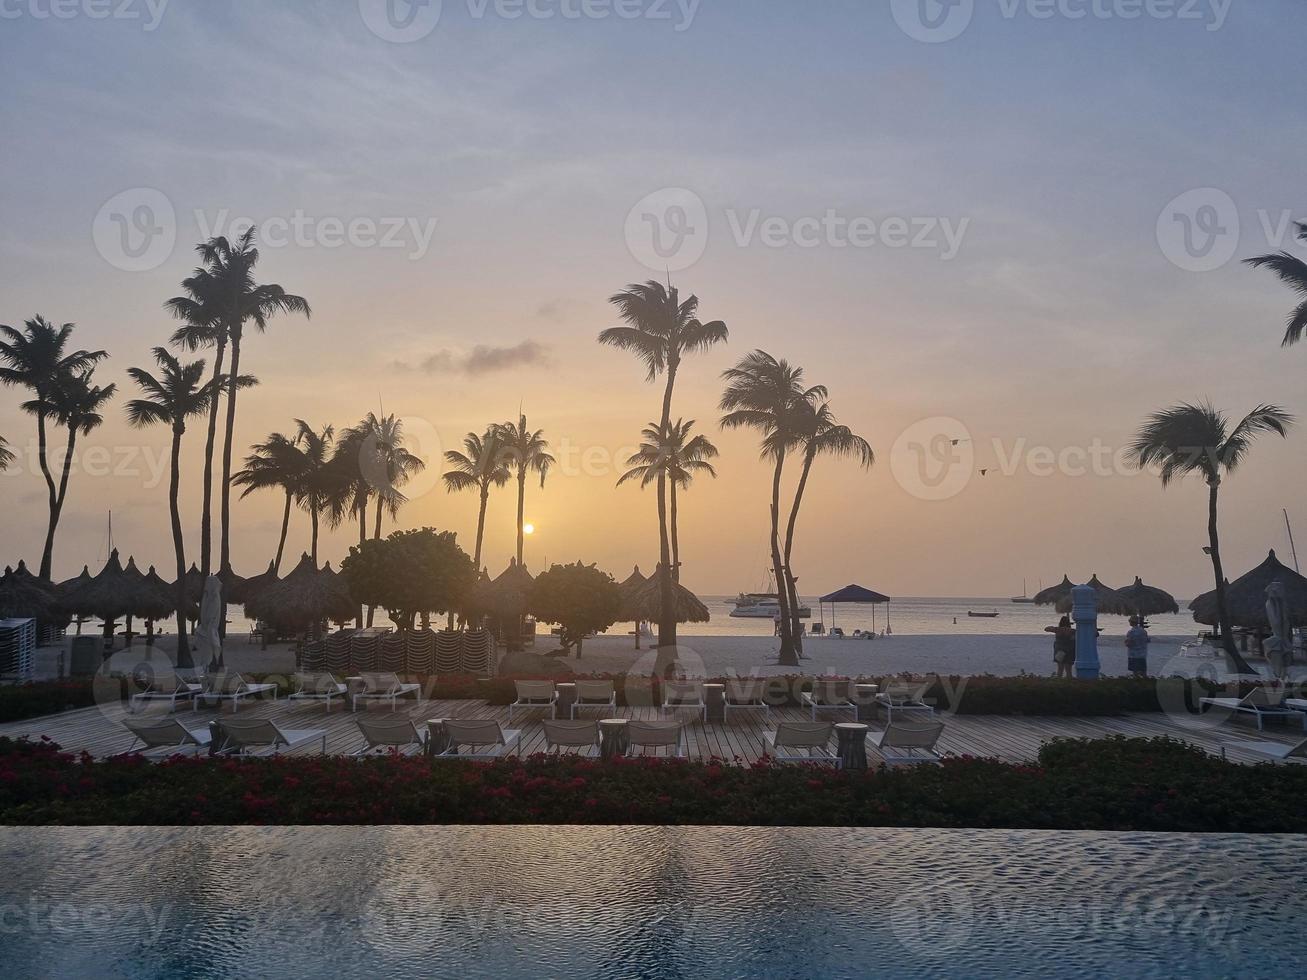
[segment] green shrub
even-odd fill
[[[95,696],[91,680],[78,680],[43,681],[14,685],[0,686],[0,722],[19,721],[69,710],[91,706],[95,703]]]

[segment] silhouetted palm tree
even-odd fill
[[[281,527],[273,567],[274,573],[279,572],[287,534],[292,505],[301,493],[306,465],[305,453],[289,436],[274,432],[261,443],[251,446],[251,453],[245,457],[244,468],[233,474],[232,483],[243,488],[242,499],[257,490],[275,489],[284,493],[284,506]]]
[[[105,352],[80,350],[65,354],[67,343],[75,327],[70,322],[57,327],[39,315],[26,321],[22,333],[11,326],[0,325],[0,384],[24,386],[34,393],[36,402],[49,398],[55,384],[62,379],[87,370],[109,355]],[[50,520],[50,527],[56,523],[57,486],[48,465],[47,450],[46,414],[37,412],[38,464],[47,485]],[[52,543],[42,555],[40,578],[49,579],[51,573]],[[47,531],[47,540],[52,542],[52,534]]]
[[[8,441],[2,436],[0,436],[0,471],[7,469],[13,463],[16,458],[15,454],[8,448]]]
[[[780,664],[798,665],[785,567],[780,540],[780,501],[783,470],[787,454],[802,443],[805,419],[815,405],[828,397],[823,386],[803,388],[803,370],[760,350],[755,350],[721,375],[728,383],[719,404],[726,413],[721,420],[722,428],[756,428],[762,435],[761,457],[774,462],[770,514],[770,551],[780,610]]]
[[[357,450],[357,467],[370,492],[377,500],[372,538],[380,540],[383,514],[389,514],[392,520],[397,519],[400,508],[408,499],[400,489],[415,475],[425,469],[425,463],[406,448],[403,422],[393,414],[380,417],[371,412],[349,431]]]
[[[129,424],[141,428],[156,424],[169,424],[172,434],[169,494],[169,504],[176,563],[175,597],[178,629],[177,667],[192,667],[186,628],[186,566],[179,508],[180,460],[181,442],[187,419],[204,414],[222,379],[201,383],[204,372],[203,359],[183,364],[164,348],[156,347],[152,352],[162,373],[157,377],[143,368],[129,368],[128,373],[146,397],[129,401],[126,407]]]
[[[230,380],[226,390],[226,427],[224,433],[220,500],[221,526],[219,568],[227,568],[230,563],[230,488],[232,446],[235,424],[237,387],[234,380],[238,376],[244,325],[248,320],[262,333],[271,317],[280,312],[312,314],[308,303],[303,297],[287,293],[281,285],[256,283],[253,273],[260,254],[254,243],[254,231],[252,227],[233,243],[220,236],[196,246],[202,263],[183,284],[189,296],[172,299],[166,304],[176,315],[191,322],[194,316],[203,324],[221,324],[231,351]]]
[[[1220,553],[1217,517],[1218,492],[1224,476],[1233,472],[1247,455],[1258,434],[1271,433],[1285,436],[1294,419],[1276,406],[1260,405],[1231,429],[1226,415],[1207,403],[1195,404],[1182,403],[1152,414],[1141,427],[1129,449],[1130,457],[1139,468],[1156,465],[1164,488],[1174,480],[1192,474],[1202,477],[1208,486],[1208,530],[1210,554],[1215,582],[1219,625],[1226,654],[1238,673],[1255,673],[1235,648],[1227,604],[1225,580]]]
[[[334,427],[328,424],[316,432],[303,420],[297,418],[295,444],[302,454],[302,470],[296,498],[297,505],[308,513],[311,519],[311,545],[310,554],[314,567],[318,566],[318,543],[320,518],[325,514],[333,525],[339,521],[331,516],[338,512],[341,488],[337,470],[332,465],[332,449],[335,436]]]
[[[647,380],[651,382],[665,374],[665,382],[659,431],[667,431],[670,425],[672,396],[681,360],[687,354],[707,350],[729,338],[728,328],[723,321],[701,322],[697,317],[699,301],[693,294],[682,304],[677,290],[651,280],[643,284],[632,284],[610,299],[627,325],[605,329],[599,334],[598,342],[632,352],[647,368]],[[660,581],[659,647],[675,646],[677,629],[672,576],[661,576]],[[668,493],[665,478],[659,478],[658,503],[661,565],[665,568],[672,568],[668,516]]]
[[[491,487],[505,485],[511,476],[510,463],[500,429],[497,425],[491,425],[482,436],[470,432],[463,438],[464,452],[450,450],[445,453],[445,460],[454,467],[442,475],[447,491],[452,492],[476,489],[479,493],[479,510],[473,562],[480,570],[485,514]]]
[[[506,422],[500,426],[500,437],[506,452],[508,465],[516,476],[518,489],[516,525],[516,555],[518,564],[523,565],[524,547],[524,508],[526,479],[529,473],[538,473],[542,490],[549,470],[556,461],[549,451],[549,446],[543,435],[543,430],[532,430],[528,427],[526,415],[521,414],[517,424]]]
[[[715,479],[716,471],[707,460],[718,457],[717,448],[703,435],[689,436],[695,421],[679,419],[662,432],[653,421],[641,431],[643,440],[636,453],[628,458],[625,465],[632,467],[619,478],[617,485],[637,478],[642,488],[664,476],[669,489],[669,514],[671,554],[674,580],[679,581],[679,545],[677,491],[688,489],[696,474],[704,474]]]
[[[1282,341],[1283,346],[1291,346],[1299,341],[1307,328],[1307,263],[1286,251],[1251,258],[1245,261],[1254,268],[1267,267],[1300,296],[1305,298],[1289,313],[1285,335]],[[1307,223],[1295,222],[1297,239],[1307,242]]]

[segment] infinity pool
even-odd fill
[[[0,828],[0,962],[9,977],[483,977],[584,977],[1145,976],[1287,976],[1307,971],[1301,924],[1307,920],[1307,838],[995,831],[612,827],[224,828]]]

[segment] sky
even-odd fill
[[[104,561],[109,511],[116,547],[164,570],[173,567],[167,515],[167,432],[126,426],[127,367],[145,364],[175,326],[162,307],[195,264],[194,243],[254,224],[263,244],[258,276],[309,299],[313,318],[279,317],[243,345],[242,366],[262,383],[239,398],[236,452],[299,419],[345,427],[372,410],[399,414],[429,464],[398,524],[453,529],[470,552],[478,500],[440,487],[441,451],[521,408],[553,444],[561,465],[527,496],[528,566],[583,559],[622,577],[657,560],[655,494],[615,482],[642,426],[658,415],[661,393],[629,355],[595,342],[617,319],[606,299],[628,283],[667,277],[731,330],[729,343],[685,361],[673,407],[719,446],[718,478],[699,480],[680,500],[683,582],[703,594],[756,590],[766,582],[769,476],[753,434],[719,430],[720,373],[755,347],[803,366],[808,382],[827,385],[835,414],[873,444],[875,466],[824,458],[814,468],[795,541],[800,591],[812,595],[855,581],[892,595],[1014,595],[1063,576],[1127,585],[1136,574],[1185,597],[1207,588],[1205,487],[1129,470],[1118,455],[1147,414],[1175,401],[1208,399],[1237,417],[1264,401],[1303,415],[1307,351],[1279,347],[1293,293],[1239,259],[1283,248],[1305,255],[1288,221],[1307,218],[1301,174],[1305,107],[1297,81],[1307,8],[1297,0],[693,0],[478,0],[255,3],[251,0],[0,0],[0,322],[16,326],[36,314],[76,324],[75,345],[111,353],[96,375],[121,393],[78,454],[55,552],[56,578]],[[1306,531],[1307,430],[1265,440],[1221,490],[1225,567],[1236,574],[1288,545],[1281,507]],[[0,561],[38,563],[47,510],[21,391],[0,388],[0,430],[21,458],[0,480]],[[260,493],[234,503],[233,564],[246,575],[265,567],[275,547],[281,500]],[[182,511],[189,560],[197,555],[202,424],[184,439]],[[484,562],[496,574],[514,550],[514,492],[503,489],[489,503]],[[324,535],[320,555],[338,564],[358,532],[349,526]],[[295,515],[287,551],[308,547],[308,517]]]

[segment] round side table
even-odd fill
[[[860,723],[839,723],[834,725],[838,741],[838,751],[839,767],[843,769],[867,769],[868,765],[865,744],[866,737],[870,726]]]
[[[725,685],[720,683],[706,683],[702,685],[704,699],[706,706],[706,720],[710,723],[725,723]]]
[[[602,758],[608,759],[625,755],[629,746],[628,723],[627,719],[621,718],[611,718],[598,720],[600,735],[600,753]]]

